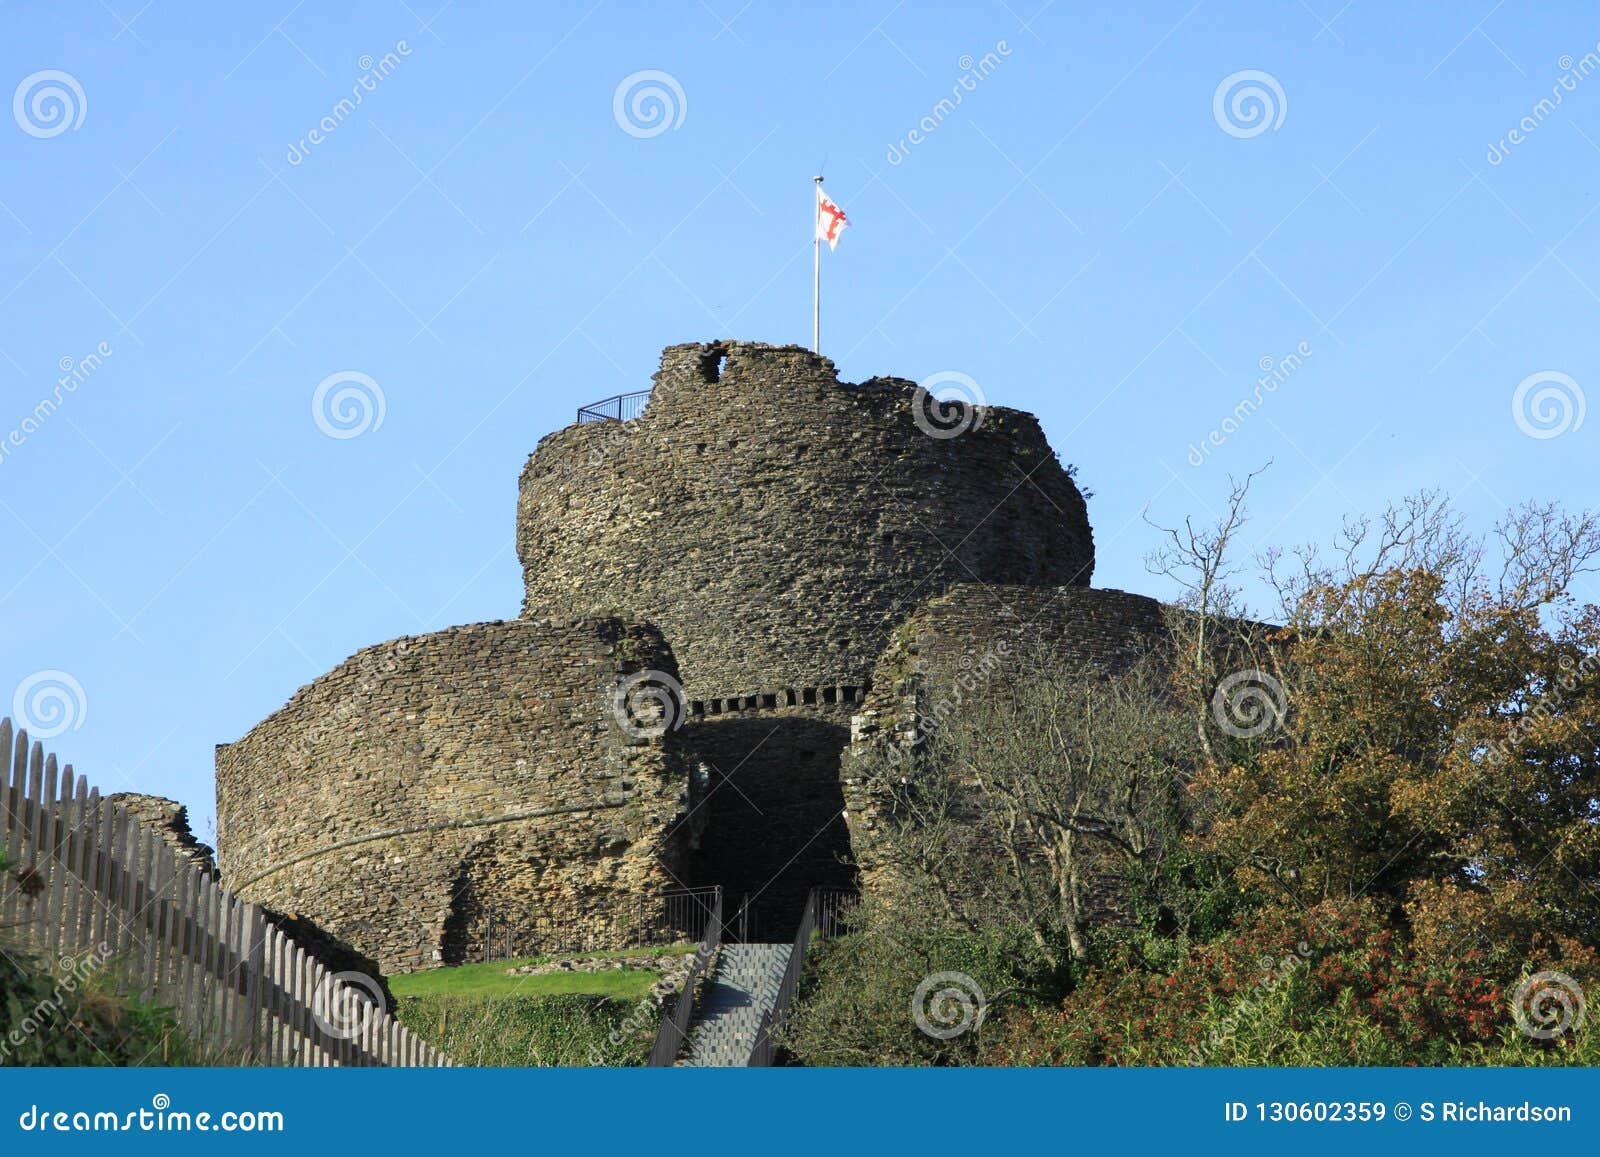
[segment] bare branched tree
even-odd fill
[[[1042,656],[1019,664],[1020,674],[997,681],[923,740],[912,761],[886,776],[892,817],[887,854],[900,867],[924,879],[949,917],[969,927],[997,924],[1028,928],[1041,955],[1056,967],[1088,958],[1092,910],[1115,879],[1148,870],[1172,831],[1174,809],[1195,763],[1193,732],[1169,696],[1165,678],[1147,662],[1120,676],[1065,671]]]
[[[1165,543],[1146,557],[1146,569],[1176,583],[1180,593],[1168,612],[1168,627],[1174,643],[1174,663],[1171,676],[1178,698],[1188,704],[1195,737],[1209,765],[1217,762],[1209,722],[1209,699],[1220,675],[1271,662],[1268,641],[1274,629],[1252,618],[1236,580],[1243,566],[1235,553],[1236,539],[1248,521],[1247,500],[1252,482],[1271,465],[1271,461],[1240,479],[1232,477],[1224,511],[1211,525],[1198,526],[1188,517],[1182,527],[1165,527],[1146,516],[1146,522],[1164,535]],[[1287,675],[1277,670],[1275,677],[1282,683]]]

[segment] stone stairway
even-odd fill
[[[744,1067],[748,1064],[763,1016],[774,1004],[793,950],[790,943],[723,944],[714,975],[706,988],[691,1028],[688,1056],[679,1063],[686,1066]]]

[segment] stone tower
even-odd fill
[[[705,762],[710,780],[694,880],[760,896],[781,920],[814,883],[850,884],[838,773],[849,725],[894,628],[921,602],[963,582],[1037,587],[1088,586],[1094,551],[1083,498],[1029,413],[984,406],[974,426],[951,438],[918,421],[916,383],[894,377],[841,383],[831,361],[798,347],[721,342],[668,347],[643,414],[629,421],[577,423],[544,438],[522,472],[516,537],[525,577],[525,616],[626,613],[656,623],[678,657],[689,719],[684,744]]]
[[[674,649],[691,699],[725,698],[800,686],[864,686],[893,626],[917,603],[957,582],[1089,586],[1094,548],[1083,500],[1030,413],[985,406],[978,427],[952,438],[929,437],[914,422],[915,383],[888,377],[850,385],[839,380],[832,362],[798,347],[729,342],[668,347],[643,414],[630,422],[577,423],[544,438],[522,472],[516,535],[525,578],[524,616],[540,617],[620,609],[657,623]]]

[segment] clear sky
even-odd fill
[[[957,3],[543,4],[378,0],[361,4],[10,1],[0,6],[0,96],[16,94],[0,133],[0,700],[63,686],[69,701],[49,745],[108,790],[138,788],[186,800],[205,836],[212,810],[212,744],[235,738],[356,649],[396,636],[518,614],[514,487],[525,456],[582,403],[647,385],[662,345],[721,337],[809,341],[811,178],[820,167],[854,225],[824,262],[823,348],[847,378],[966,373],[991,402],[1032,410],[1093,495],[1098,585],[1169,594],[1141,565],[1155,538],[1139,517],[1208,516],[1230,474],[1275,462],[1256,488],[1250,546],[1328,538],[1342,519],[1423,487],[1445,487],[1483,528],[1511,501],[1593,497],[1600,418],[1577,411],[1600,378],[1600,10],[1583,3]],[[312,411],[319,384],[382,397],[382,412],[345,411],[359,435]],[[1263,373],[1308,350],[1236,428],[1223,426]],[[671,110],[617,88],[643,71]]]

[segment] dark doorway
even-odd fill
[[[809,890],[816,886],[850,889],[855,885],[839,770],[849,733],[847,723],[813,716],[753,714],[696,721],[683,729],[684,742],[709,771],[700,806],[705,814],[698,847],[691,860],[694,884],[722,884],[729,920],[748,896],[752,939],[791,940]]]

